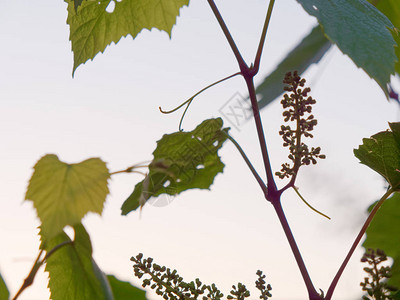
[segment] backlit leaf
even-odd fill
[[[49,287],[52,300],[85,300],[89,299],[104,300],[114,300],[112,292],[106,276],[99,268],[92,257],[92,248],[89,236],[82,224],[78,224],[74,226],[75,236],[74,240],[71,244],[67,244],[56,250],[47,260],[45,271],[49,272]],[[63,232],[50,240],[45,245],[45,250],[48,252],[61,243],[71,242],[71,239]]]
[[[395,28],[386,16],[380,12],[371,4],[365,0],[297,0],[309,14],[316,17],[328,39],[335,43],[342,52],[350,57],[357,66],[364,69],[366,73],[378,83],[385,93],[387,97],[389,93],[387,87],[390,80],[390,75],[394,73],[395,69],[396,56],[394,47],[396,43],[392,36],[390,29]]]
[[[274,71],[267,76],[261,84],[257,87],[256,92],[259,97],[259,104],[260,108],[264,107],[273,101],[284,92],[284,87],[283,80],[287,72],[297,70],[300,76],[310,65],[319,62],[331,46],[331,42],[325,37],[319,25],[318,25],[312,29],[312,30],[279,64]]]
[[[391,187],[398,189],[400,186],[400,139],[397,135],[400,135],[400,131],[398,131],[399,123],[390,123],[393,132],[389,131],[381,132],[372,136],[373,137],[363,139],[363,144],[359,146],[359,148],[354,150],[354,154],[361,162],[374,170],[384,177],[387,180]]]
[[[145,295],[146,293],[145,291],[141,289],[134,286],[128,282],[122,281],[116,278],[115,276],[111,275],[107,275],[107,278],[110,284],[113,293],[114,299],[115,300],[145,300],[147,299]]]
[[[153,153],[154,158],[149,167],[149,173],[144,180],[136,185],[133,192],[124,203],[122,207],[122,214],[125,215],[139,207],[144,205],[150,197],[156,197],[162,194],[176,195],[188,189],[198,188],[201,189],[209,189],[216,175],[223,171],[224,165],[221,161],[217,153],[227,138],[227,128],[222,128],[223,124],[222,119],[218,118],[204,121],[191,132],[178,132],[170,134],[166,134],[157,143],[157,147]]]
[[[0,273],[0,298],[1,300],[5,299],[3,300],[7,300],[9,299],[9,295],[10,295],[7,287],[4,280],[1,275]]]
[[[63,228],[67,225],[74,225],[80,223],[81,219],[89,212],[102,213],[103,207],[106,197],[109,192],[107,184],[108,178],[110,177],[109,172],[104,162],[98,158],[92,158],[77,164],[68,164],[60,161],[56,155],[46,155],[39,160],[34,168],[34,172],[30,180],[25,199],[33,201],[33,204],[42,223],[41,227],[43,240],[49,239],[62,232]]]
[[[400,193],[395,193],[392,197],[386,200],[376,214],[366,232],[367,237],[363,245],[364,248],[381,249],[389,256],[393,258],[394,262],[392,266],[392,277],[389,279],[388,284],[400,288]]]
[[[95,57],[99,52],[103,52],[107,46],[113,42],[116,43],[123,37],[130,35],[134,38],[144,29],[150,30],[156,28],[171,35],[171,30],[176,21],[180,8],[189,3],[189,0],[121,0],[87,0],[79,3],[73,0],[65,0],[68,4],[68,15],[67,22],[70,27],[70,38],[74,55],[74,62],[73,73],[78,66]],[[112,12],[106,10],[111,4],[115,7]],[[76,4],[81,5],[75,10]]]

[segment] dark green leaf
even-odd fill
[[[393,300],[400,300],[400,291],[397,291],[393,296]]]
[[[260,96],[259,103],[260,108],[264,107],[270,103],[282,94],[284,86],[283,81],[284,77],[287,72],[297,70],[300,75],[311,65],[315,63],[318,63],[331,46],[331,42],[325,37],[318,24],[286,57],[277,67],[273,72],[269,74],[257,88],[256,93]]]
[[[364,0],[298,0],[306,11],[317,18],[324,31],[325,35],[334,43],[337,45],[342,52],[350,57],[357,66],[364,69],[368,75],[374,79],[380,86],[388,97],[388,92],[387,85],[390,80],[390,75],[394,73],[395,69],[396,56],[394,47],[396,43],[392,36],[390,29],[395,28],[388,18],[380,12],[371,4]]]
[[[205,120],[191,132],[178,132],[164,135],[157,143],[157,147],[153,154],[154,158],[149,167],[149,173],[144,180],[136,185],[133,192],[124,203],[122,207],[122,214],[125,215],[139,207],[144,205],[150,197],[156,197],[162,194],[176,195],[188,189],[198,188],[201,189],[209,189],[216,175],[223,171],[224,165],[221,161],[217,153],[227,138],[227,134],[228,129],[222,128],[223,124],[222,119],[213,119]]]
[[[376,1],[376,8],[377,8],[384,14],[385,14],[392,23],[397,29],[400,29],[400,1],[396,0],[374,0],[375,3]],[[400,74],[400,47],[396,47],[395,52],[397,57],[396,70],[397,73]],[[397,32],[393,32],[393,36],[397,43],[397,45],[400,45],[400,40],[399,36]]]
[[[397,189],[400,185],[400,148],[394,133],[389,131],[381,132],[369,138],[363,139],[363,144],[359,146],[359,148],[354,150],[354,154],[360,161],[380,174],[387,180],[391,187]],[[396,129],[400,125],[397,123],[392,123],[391,126]]]
[[[145,295],[146,293],[145,291],[132,285],[128,282],[122,281],[116,278],[115,276],[111,275],[107,275],[108,280],[110,284],[113,293],[114,299],[115,300],[145,300],[147,299]]]
[[[89,212],[102,213],[103,208],[106,197],[109,192],[107,184],[108,178],[110,177],[109,172],[104,162],[98,158],[89,159],[77,164],[68,164],[60,161],[56,155],[46,155],[37,162],[34,168],[34,172],[30,180],[25,199],[33,201],[34,206],[42,223],[41,228],[41,235],[44,240],[49,239],[62,232],[63,228],[67,225],[74,225],[80,223],[81,219]]]
[[[49,274],[49,287],[52,300],[85,300],[89,299],[104,300],[113,300],[113,296],[107,278],[94,261],[92,257],[92,248],[89,236],[82,224],[74,225],[75,235],[73,243],[64,245],[58,249],[47,259],[46,270]],[[56,246],[66,242],[71,242],[70,238],[63,232],[46,243],[44,247],[47,253],[56,247]]]
[[[1,275],[0,273],[0,298],[1,300],[5,299],[3,300],[8,300],[9,298],[9,294],[10,296],[8,289],[4,280]]]
[[[395,193],[392,197],[386,200],[376,214],[366,232],[367,237],[363,245],[364,248],[380,249],[384,250],[386,254],[394,259],[394,262],[392,268],[392,277],[389,279],[388,284],[400,288],[400,193]]]
[[[164,31],[171,35],[172,28],[176,21],[180,8],[189,3],[189,0],[164,0],[161,2],[158,0],[87,0],[82,2],[81,0],[65,0],[68,4],[68,15],[67,22],[70,27],[70,38],[74,55],[74,62],[73,73],[78,66],[95,57],[99,52],[103,52],[107,46],[113,42],[116,43],[123,37],[130,35],[134,38],[144,29],[150,30],[154,28]],[[115,5],[114,9],[111,13],[105,10],[110,5]],[[75,7],[77,2],[81,4],[76,11]]]

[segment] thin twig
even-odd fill
[[[241,71],[243,72],[248,71],[248,67],[243,58],[233,38],[230,33],[230,32],[225,23],[214,1],[212,0],[207,0],[225,36],[233,52],[239,65]]]
[[[41,257],[44,250],[42,249],[39,253],[28,275],[24,280],[23,284],[22,285],[15,296],[14,296],[12,300],[16,300],[25,289],[29,287],[33,283],[35,276],[41,265],[43,261],[40,261],[40,257]]]
[[[268,28],[270,21],[275,0],[270,0],[268,9],[267,13],[266,18],[261,36],[257,52],[254,63],[254,71],[257,73],[259,69],[262,53]]]
[[[196,97],[203,92],[208,89],[222,82],[241,74],[241,72],[237,72],[224,78],[217,81],[209,85],[202,89],[187,100],[185,101],[177,107],[173,109],[168,111],[164,111],[160,106],[159,109],[162,113],[167,114],[173,113],[181,108],[185,105],[187,105],[184,111],[180,120],[179,127],[179,131],[181,131],[181,126],[185,115],[188,109],[195,97]]]
[[[310,205],[299,192],[297,188],[294,186],[292,187],[303,202],[312,210],[324,217],[330,220],[331,218],[323,213],[319,211]]]
[[[331,299],[336,286],[345,268],[351,257],[365,233],[369,225],[374,217],[376,213],[387,198],[394,192],[394,188],[390,188],[382,197],[374,207],[365,222],[356,238],[351,247],[347,255],[337,273],[330,285],[326,295],[325,300],[329,300]]]
[[[235,146],[239,152],[249,168],[252,173],[259,184],[266,197],[267,195],[267,188],[264,182],[257,172],[245,153],[244,151],[234,138],[224,131],[226,134],[228,138]]]
[[[56,246],[48,252],[46,254],[42,260],[40,260],[40,256],[41,257],[44,251],[42,248],[38,255],[28,275],[24,280],[23,284],[22,285],[15,296],[14,296],[12,300],[17,300],[17,299],[25,289],[32,285],[34,281],[35,275],[36,277],[37,272],[46,260],[56,251],[65,245],[73,243],[72,241],[66,241]]]
[[[138,171],[134,169],[141,168],[147,168],[150,166],[147,164],[143,164],[144,162],[137,164],[129,167],[123,170],[115,171],[109,174],[112,175],[124,173],[137,173],[143,175],[147,175],[144,172]]]

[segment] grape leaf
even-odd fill
[[[283,80],[287,72],[297,70],[300,75],[311,65],[319,62],[332,45],[330,41],[325,37],[319,25],[318,25],[312,29],[312,30],[279,64],[273,72],[271,72],[257,88],[255,93],[260,97],[259,102],[260,109],[264,107],[273,101],[284,92],[284,87]]]
[[[380,10],[383,14],[385,14],[392,23],[399,31],[400,27],[400,1],[396,0],[375,0],[376,4],[376,8]],[[400,74],[400,48],[399,46],[395,48],[395,52],[397,57],[397,60],[395,68],[397,73]],[[395,32],[392,37],[396,40],[397,45],[400,45],[400,40],[399,35]]]
[[[396,43],[392,36],[391,29],[395,28],[386,16],[380,12],[371,4],[364,0],[297,0],[309,14],[317,18],[325,33],[329,40],[336,44],[342,52],[350,57],[357,66],[361,68],[378,83],[388,97],[389,93],[387,87],[390,80],[390,75],[394,73],[395,69],[396,56],[394,47]]]
[[[110,175],[108,170],[104,162],[98,158],[92,158],[77,164],[68,164],[60,161],[56,155],[46,155],[37,162],[34,168],[34,172],[30,180],[25,199],[33,201],[33,204],[42,223],[41,227],[43,240],[49,239],[60,233],[66,225],[74,225],[80,223],[81,219],[89,212],[102,213],[103,207],[106,197],[109,192],[107,182]]]
[[[380,249],[384,250],[387,255],[393,258],[394,261],[392,267],[392,277],[389,279],[388,284],[400,288],[400,193],[396,193],[384,202],[380,208],[366,231],[367,237],[363,244],[364,248]]]
[[[198,188],[201,189],[209,189],[216,175],[223,171],[224,165],[221,161],[217,153],[227,138],[228,128],[222,128],[223,124],[222,119],[218,118],[204,121],[191,132],[178,132],[170,134],[166,134],[157,143],[157,147],[153,153],[154,158],[149,167],[149,173],[143,181],[136,184],[134,190],[122,206],[122,214],[125,215],[141,206],[143,206],[150,197],[156,197],[162,194],[176,195],[188,189]]]
[[[105,48],[113,42],[116,43],[123,37],[130,35],[134,38],[144,29],[149,29],[156,28],[171,35],[172,28],[176,21],[180,8],[189,3],[189,0],[124,0],[120,1],[116,0],[91,0],[81,1],[80,6],[76,9],[77,2],[73,0],[65,0],[68,4],[68,15],[67,22],[70,27],[70,38],[74,55],[74,61],[73,74],[79,65],[85,63],[87,60],[92,59],[100,52],[104,52]],[[111,13],[105,10],[114,1],[114,9]]]
[[[82,4],[83,0],[74,0],[74,7],[77,12],[78,7]]]
[[[8,300],[10,295],[8,289],[4,280],[1,275],[0,273],[0,299]]]
[[[145,300],[147,299],[145,295],[146,293],[145,291],[132,285],[128,282],[122,281],[116,278],[115,276],[111,275],[107,275],[107,278],[110,284],[113,293],[114,299],[115,300]]]
[[[377,172],[387,180],[391,187],[398,189],[400,185],[400,132],[399,123],[389,123],[392,131],[381,132],[372,136],[371,138],[364,138],[363,143],[358,149],[354,149],[354,154],[361,162]]]
[[[50,290],[52,300],[85,300],[89,299],[104,300],[114,300],[110,286],[106,277],[96,264],[92,257],[92,248],[89,236],[82,224],[78,224],[74,226],[75,236],[74,241],[61,247],[52,253],[47,260],[45,269],[49,274],[49,282],[48,286]],[[44,244],[43,244],[47,253],[62,243],[71,242],[71,239],[63,232]]]

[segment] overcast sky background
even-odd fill
[[[22,201],[33,166],[39,158],[48,153],[57,154],[62,161],[73,163],[92,157],[102,157],[111,171],[121,170],[135,163],[150,159],[157,141],[163,134],[177,131],[181,114],[161,115],[157,107],[173,108],[207,85],[238,71],[237,64],[206,1],[192,0],[189,7],[183,8],[170,40],[167,34],[156,30],[142,32],[134,41],[129,37],[108,48],[93,61],[78,68],[73,79],[71,75],[73,62],[68,35],[66,4],[62,1],[1,0],[0,5],[0,138],[0,271],[14,295],[28,273],[38,252],[39,241],[37,227],[39,223],[31,203]],[[272,286],[273,299],[306,299],[306,290],[284,234],[270,204],[264,200],[257,184],[233,145],[228,142],[219,153],[226,166],[223,174],[218,175],[210,192],[196,190],[185,192],[166,207],[145,206],[142,213],[133,212],[127,216],[120,216],[120,206],[142,177],[134,174],[114,175],[110,181],[110,191],[102,217],[90,213],[83,221],[91,236],[95,259],[104,272],[114,274],[121,279],[139,283],[134,277],[130,257],[140,252],[178,271],[187,281],[199,277],[206,283],[215,282],[225,293],[240,280],[254,292],[251,299],[258,298],[254,285],[257,269],[263,270]],[[387,128],[387,121],[398,121],[398,104],[388,102],[377,84],[334,47],[318,66],[311,68],[305,75],[317,101],[314,112],[319,121],[312,144],[320,146],[328,158],[315,166],[301,169],[297,183],[302,193],[311,204],[331,217],[331,222],[311,211],[290,191],[284,194],[282,203],[315,286],[326,291],[364,220],[366,208],[384,193],[384,182],[380,177],[357,161],[352,152],[361,143],[362,139]],[[275,5],[259,76],[255,80],[259,82],[316,23],[294,0],[281,0]],[[258,0],[216,1],[245,59],[249,62],[254,58],[268,2]],[[236,92],[247,95],[243,78],[237,77],[206,92],[194,101],[183,124],[184,129],[191,130],[204,119],[221,116],[219,110]],[[272,163],[275,171],[288,159],[278,134],[282,110],[278,101],[261,111]],[[359,260],[363,252],[360,248],[355,253],[334,294],[334,299],[361,299],[360,283],[364,276]],[[261,175],[263,170],[254,124],[251,120],[238,129],[232,128],[231,133],[243,147]],[[21,300],[47,299],[47,274],[40,270],[33,285],[22,294]]]

